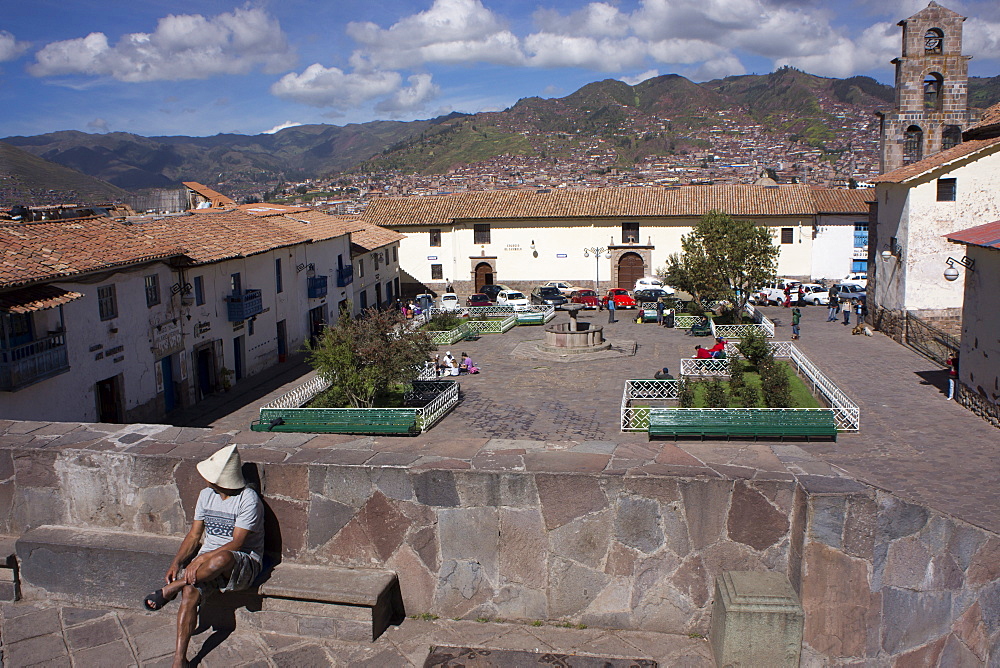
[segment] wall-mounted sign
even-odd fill
[[[196,336],[200,336],[208,333],[211,329],[211,322],[197,322],[194,327],[194,332]]]
[[[566,258],[569,256],[566,254],[557,254],[556,257],[559,258]]]
[[[427,260],[430,261],[434,261],[438,259],[438,256],[427,256]]]

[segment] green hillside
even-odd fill
[[[128,193],[120,188],[67,167],[45,160],[4,142],[0,142],[0,208],[7,209],[14,205],[77,204],[94,204],[124,201]]]

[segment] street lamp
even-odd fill
[[[590,247],[584,249],[584,256],[588,257],[592,254],[595,258],[595,292],[600,293],[599,282],[599,261],[603,255],[606,260],[611,258],[610,248],[606,247]]]

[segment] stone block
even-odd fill
[[[128,608],[135,608],[149,591],[162,584],[163,575],[180,546],[181,538],[98,530],[84,530],[61,526],[42,526],[27,532],[18,539],[16,545],[23,591],[26,599],[54,597],[77,602]]]
[[[797,597],[787,577],[779,573],[745,572],[726,572],[716,578],[710,641],[717,665],[721,667],[732,666],[798,666],[801,652],[804,614]]]

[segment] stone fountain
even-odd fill
[[[604,340],[603,327],[589,322],[580,322],[577,317],[579,311],[585,307],[581,304],[567,304],[562,307],[570,316],[569,322],[547,325],[544,332],[545,340],[537,344],[538,350],[549,353],[566,354],[584,354],[605,351],[611,348],[611,343]]]

